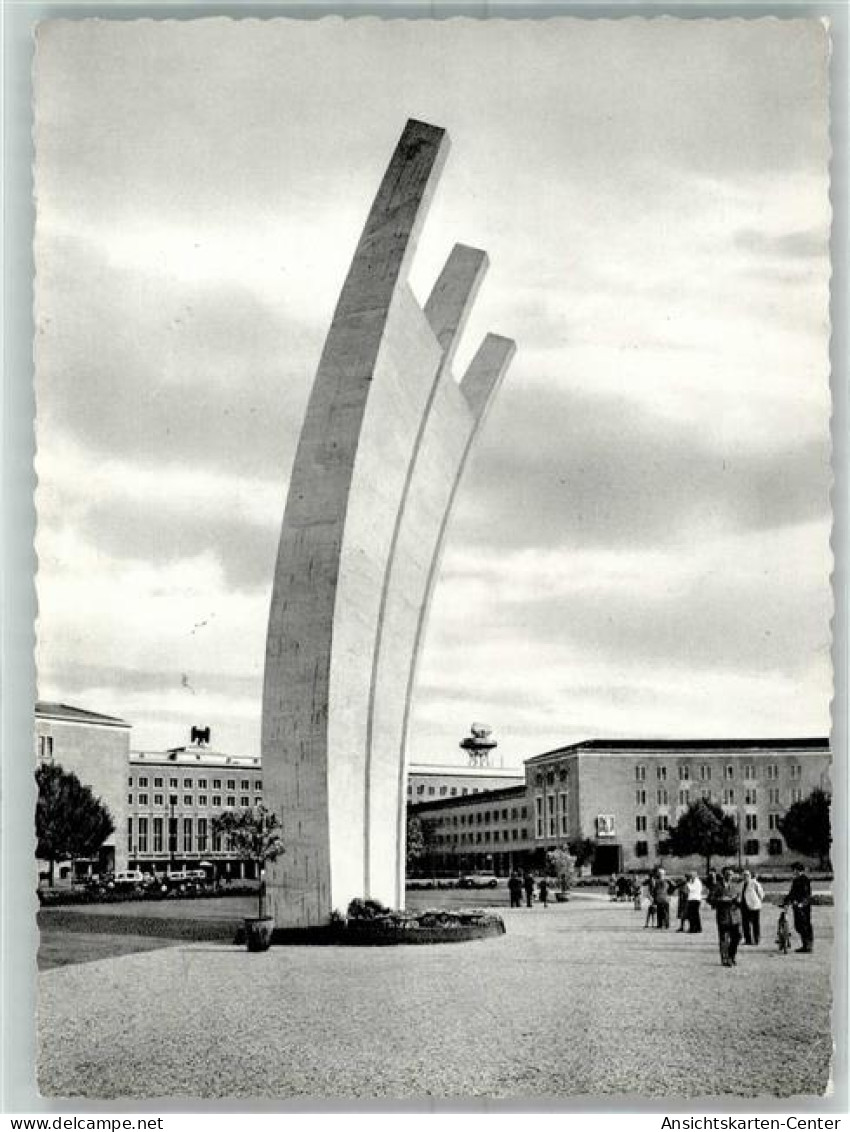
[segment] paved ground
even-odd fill
[[[44,971],[41,982],[41,1089],[46,1095],[106,1097],[486,1097],[561,1096],[636,1093],[646,1096],[742,1096],[822,1093],[827,1085],[832,908],[815,908],[816,954],[779,956],[772,947],[773,917],[768,909],[767,942],[759,949],[743,949],[737,969],[720,967],[712,925],[701,938],[642,929],[638,912],[597,898],[544,909],[505,911],[507,936],[471,944],[387,949],[281,947],[261,956],[213,943],[185,945]]]

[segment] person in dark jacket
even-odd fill
[[[813,930],[811,916],[811,882],[802,863],[797,862],[792,867],[795,875],[788,893],[783,901],[783,907],[792,906],[794,927],[800,938],[801,947],[796,950],[800,953],[811,953],[813,949]]]
[[[544,907],[548,907],[548,892],[549,892],[547,879],[544,875],[540,880],[538,889],[539,895],[539,901]]]
[[[526,899],[526,906],[530,908],[532,906],[535,888],[535,882],[534,878],[530,873],[526,872],[523,879],[523,883]]]
[[[670,924],[669,915],[671,885],[663,868],[658,868],[650,887],[650,895],[656,909],[656,929],[669,929]]]
[[[736,966],[736,956],[741,937],[741,885],[736,881],[732,868],[727,866],[723,870],[709,897],[709,902],[715,908],[721,964],[725,966]]]
[[[521,903],[523,888],[522,878],[515,872],[511,874],[508,882],[508,886],[510,898],[510,905],[513,909],[521,907]]]

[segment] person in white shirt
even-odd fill
[[[764,890],[757,878],[748,870],[744,870],[742,876],[743,880],[741,898],[743,941],[745,945],[758,945],[760,941],[760,912],[764,898]]]
[[[702,933],[702,928],[700,911],[703,894],[703,885],[696,872],[689,872],[686,878],[685,887],[687,898],[687,917],[689,933]]]

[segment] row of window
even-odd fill
[[[165,819],[161,817],[140,817],[136,819],[129,818],[127,824],[128,846],[130,855],[153,853],[191,853],[220,852],[225,848],[221,834],[212,835],[208,818]]]
[[[207,778],[194,779],[187,777],[183,779],[183,788],[187,790],[197,789],[205,790],[209,787]],[[137,784],[140,789],[148,788],[149,784],[148,776],[140,775]],[[243,778],[240,782],[240,787],[243,792],[252,789],[250,780]],[[164,788],[164,777],[154,777],[153,782],[154,788]],[[179,788],[179,778],[171,777],[168,784],[170,789],[175,790]],[[236,779],[227,779],[226,790],[236,791]],[[212,780],[212,789],[222,789],[222,779],[217,778]],[[262,780],[257,779],[254,784],[253,789],[257,791],[262,791]],[[131,789],[134,785],[134,778],[131,774],[128,781]]]
[[[192,807],[196,804],[200,808],[208,806],[208,796],[204,794],[198,794],[195,802],[192,795],[184,795],[182,803],[184,807]],[[136,795],[128,793],[128,804],[133,807],[135,798],[135,804],[143,808],[150,804],[148,794],[140,792]],[[152,803],[154,807],[165,805],[164,795],[154,793]],[[212,808],[222,808],[222,795],[212,795]],[[225,804],[227,808],[235,808],[237,804],[236,796],[226,796]],[[251,805],[250,798],[244,795],[239,798],[239,807],[246,808]],[[177,795],[170,795],[167,805],[176,806],[180,803]],[[262,802],[261,796],[255,796],[253,804],[258,805]]]
[[[756,839],[747,839],[743,845],[743,852],[746,857],[758,857],[761,851],[760,842]],[[767,850],[769,855],[774,856],[782,855],[784,849],[782,840],[778,838],[770,838],[768,842]],[[645,840],[635,841],[635,857],[647,857],[649,853],[649,843]],[[668,847],[667,843],[658,843],[659,854],[664,855],[667,851]]]
[[[526,836],[525,830],[514,828],[510,830],[477,831],[474,833],[470,832],[436,835],[434,839],[436,845],[442,846],[486,843],[490,839],[495,843],[524,840]]]
[[[445,785],[439,787],[439,791],[435,786],[431,785],[427,787],[423,784],[416,785],[416,796],[424,796],[427,791],[427,796],[432,797],[437,795],[438,792],[440,797],[451,796],[465,796],[469,794],[478,794],[480,788],[483,792],[483,788],[475,787],[463,787],[459,788],[455,786],[449,787]],[[413,796],[413,788],[412,784],[408,784],[407,791],[408,796]]]
[[[695,768],[698,772],[699,781],[710,781],[712,777],[712,766],[708,764],[702,764]],[[758,768],[756,764],[744,764],[743,769],[743,776],[745,780],[752,781],[758,777]],[[691,777],[691,764],[680,764],[677,769],[679,781],[688,781]],[[635,767],[635,775],[636,781],[643,782],[647,780],[647,765],[638,763]],[[779,764],[769,764],[766,768],[766,779],[776,781],[779,777]],[[793,763],[788,769],[791,780],[799,780],[802,776],[802,765]],[[730,780],[736,777],[736,767],[732,764],[727,764],[723,769],[722,777],[726,780]],[[668,768],[663,765],[656,765],[656,776],[659,781],[666,781]]]
[[[752,832],[758,830],[758,815],[754,813],[746,813],[744,817],[744,826],[747,832]],[[657,815],[655,827],[660,832],[668,831],[670,827],[668,814]],[[636,815],[635,820],[635,832],[647,832],[647,815]],[[782,814],[772,813],[768,815],[768,829],[773,830],[779,830],[779,825]]]
[[[758,790],[754,787],[747,788],[737,794],[734,788],[728,787],[723,790],[721,797],[723,805],[733,805],[742,800],[744,805],[758,805]],[[767,792],[767,799],[769,804],[776,805],[782,805],[780,787],[768,787]],[[656,792],[656,804],[665,806],[669,804],[670,794],[666,788],[658,788]],[[635,802],[637,806],[645,806],[647,802],[647,790],[639,787],[635,792]],[[678,790],[677,799],[679,805],[686,806],[690,803],[690,792],[688,788]],[[802,788],[793,788],[790,792],[791,803],[802,800]],[[701,797],[707,801],[712,801],[714,796],[710,790],[702,792]]]

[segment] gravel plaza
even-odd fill
[[[504,911],[507,935],[474,943],[418,948],[277,947],[259,956],[225,943],[179,943],[150,950],[56,967],[40,974],[40,1088],[43,1095],[100,1098],[501,1098],[636,1095],[646,1098],[822,1096],[827,1087],[832,1040],[830,1033],[832,907],[814,908],[816,953],[780,955],[773,944],[776,908],[764,908],[762,946],[741,948],[736,969],[720,967],[712,914],[706,913],[701,937],[643,928],[643,914],[599,896],[581,894],[566,905]]]

